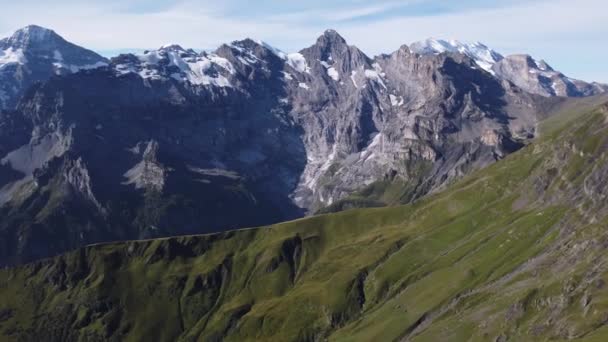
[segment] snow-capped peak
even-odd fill
[[[28,25],[16,31],[11,37],[16,39],[19,38],[25,39],[26,38],[31,41],[41,41],[47,39],[49,36],[57,34],[53,30],[45,28],[40,26],[34,25]]]
[[[284,60],[287,59],[288,54],[287,54],[281,50],[265,42],[260,40],[255,40],[257,41],[255,42],[264,47],[273,53],[280,58]]]
[[[63,39],[53,31],[49,29],[42,27],[34,25],[30,25],[16,31],[8,38],[4,40],[5,44],[9,47],[25,49],[31,46],[47,43],[50,41],[59,41]]]
[[[457,40],[446,40],[430,38],[425,40],[413,43],[410,46],[410,50],[415,53],[424,54],[436,54],[448,52],[453,53],[460,53],[466,55],[474,60],[480,67],[493,74],[492,67],[493,65],[504,58],[502,55],[485,45],[479,42],[471,43],[464,43]]]
[[[52,30],[34,25],[30,25],[15,31],[11,36],[0,39],[0,109],[13,108],[20,97],[33,83],[46,80],[53,75],[63,75],[77,72],[81,70],[87,70],[107,66],[108,60],[94,52],[68,42]]]
[[[118,75],[122,75],[134,73],[139,75],[142,79],[151,79],[156,80],[172,78],[178,81],[187,81],[192,84],[199,85],[211,85],[221,87],[232,87],[228,78],[236,72],[233,66],[227,59],[221,57],[216,54],[203,52],[200,54],[191,49],[187,50],[176,44],[163,45],[159,50],[150,51],[146,51],[142,54],[130,55],[122,55],[115,59],[114,67]]]
[[[255,42],[264,47],[281,59],[285,61],[285,63],[294,69],[299,72],[305,72],[310,73],[310,68],[304,56],[300,53],[286,53],[279,49],[261,40],[258,40]]]
[[[186,51],[183,47],[178,44],[170,43],[172,44],[166,44],[160,47],[159,50],[174,51]]]
[[[16,31],[9,37],[0,40],[0,68],[17,65],[23,65],[28,64],[31,69],[42,70],[52,70],[52,74],[58,74],[71,73],[86,69],[93,69],[107,65],[107,60],[93,52],[69,43],[52,30],[35,25],[29,25]]]

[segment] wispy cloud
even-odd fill
[[[409,1],[396,1],[379,3],[371,6],[333,9],[331,10],[313,11],[310,15],[310,20],[313,16],[317,16],[329,22],[339,22],[372,17],[376,15],[385,14],[392,10],[401,9],[415,3],[420,3],[424,0],[411,0]]]
[[[384,13],[390,9],[398,7],[403,5],[396,3],[387,3],[374,6],[352,9],[346,11],[338,12],[330,12],[325,15],[325,19],[332,21],[344,21],[362,18],[377,14]]]

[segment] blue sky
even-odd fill
[[[298,1],[262,0],[255,1],[235,0],[216,1],[204,0],[56,0],[52,1],[28,0],[1,0],[3,10],[0,14],[0,34],[6,36],[16,29],[31,23],[51,28],[69,40],[107,55],[128,51],[156,48],[167,43],[176,43],[196,49],[212,49],[222,43],[247,37],[263,40],[285,51],[295,51],[312,44],[318,35],[328,28],[336,29],[352,44],[356,45],[370,55],[393,52],[401,45],[430,37],[468,41],[481,41],[504,54],[527,53],[546,60],[554,67],[572,77],[608,83],[608,68],[604,65],[608,51],[608,3],[604,0],[400,0],[363,1],[359,0],[302,0]]]

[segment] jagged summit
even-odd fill
[[[169,44],[166,44],[160,47],[159,50],[174,51],[186,51],[181,45],[173,43]]]
[[[0,68],[2,72],[0,76],[0,109],[13,107],[25,90],[35,82],[46,80],[53,75],[73,73],[83,69],[91,69],[106,65],[108,61],[103,57],[94,52],[68,42],[54,31],[50,29],[35,25],[30,25],[16,31],[9,37],[0,40]]]
[[[457,40],[447,40],[431,38],[425,40],[412,43],[409,48],[413,52],[421,54],[457,53],[463,54],[471,58],[482,68],[487,71],[492,73],[492,66],[496,63],[504,58],[501,54],[490,48],[484,44],[479,42],[471,43],[464,43]]]
[[[246,38],[232,41],[229,45],[234,46],[245,48],[254,48],[260,45],[261,45],[259,40],[256,40],[248,37]]]
[[[325,31],[322,35],[318,37],[314,45],[322,49],[329,50],[327,49],[340,50],[344,50],[348,48],[348,45],[345,39],[336,31],[331,29]]]
[[[552,68],[548,63],[543,60],[536,60],[532,56],[525,54],[517,54],[508,56],[494,65],[493,69],[498,77],[508,80],[519,87],[533,93],[548,97],[555,96],[586,96],[595,94],[602,91],[604,88],[565,76],[564,74]]]
[[[336,43],[346,44],[346,41],[336,30],[332,29],[327,29],[318,39],[317,41],[325,41],[329,42]]]
[[[413,43],[409,47],[412,52],[423,55],[447,53],[461,54],[469,57],[480,67],[500,80],[507,81],[530,93],[548,97],[556,96],[577,97],[593,95],[606,91],[606,86],[589,83],[571,78],[556,70],[543,60],[538,60],[527,54],[514,54],[505,57],[481,42],[466,43],[455,40],[446,40],[430,38],[425,40]]]
[[[35,25],[28,25],[14,32],[10,37],[3,40],[4,44],[0,40],[0,46],[4,45],[4,48],[11,47],[15,49],[21,48],[22,49],[27,49],[33,47],[45,46],[47,47],[66,42],[63,38],[54,31],[50,29]]]
[[[282,60],[288,60],[288,54],[273,46],[261,40],[250,38],[244,38],[246,39],[232,41],[230,44],[225,44],[219,47],[214,53],[228,57],[232,57],[248,62],[244,64],[254,64],[270,55],[272,55]],[[229,49],[232,52],[228,52]]]
[[[329,29],[319,36],[314,45],[301,51],[305,58],[311,63],[314,61],[320,61],[329,64],[337,64],[338,68],[350,75],[351,71],[361,66],[371,64],[371,59],[362,51],[355,46],[348,45],[346,41],[337,31]]]
[[[507,59],[515,61],[528,69],[550,72],[551,71],[555,71],[546,61],[542,60],[538,60],[527,54],[514,54],[506,57]]]
[[[24,41],[26,40],[29,41],[43,41],[53,37],[60,37],[56,32],[50,29],[36,25],[28,25],[14,32],[10,39]]]

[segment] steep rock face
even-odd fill
[[[30,87],[15,110],[0,113],[0,150],[0,213],[7,219],[0,221],[0,239],[6,246],[0,253],[0,263],[18,263],[50,255],[85,244],[112,240],[135,239],[217,231],[241,227],[262,225],[303,216],[331,205],[344,209],[341,203],[359,191],[392,192],[393,199],[378,204],[407,202],[438,189],[474,169],[483,167],[515,150],[537,134],[538,113],[551,99],[528,93],[510,81],[492,75],[480,66],[480,56],[493,57],[480,45],[435,53],[412,52],[406,45],[391,54],[370,58],[329,29],[309,48],[288,55],[264,43],[248,39],[223,45],[214,52],[198,52],[170,44],[157,50],[114,57],[107,66],[81,69]],[[52,43],[54,34],[45,35]]]
[[[82,72],[50,81],[32,90],[19,108],[19,114],[35,128],[18,139],[3,159],[0,167],[7,180],[0,191],[3,202],[3,215],[10,218],[1,222],[7,241],[20,240],[19,244],[3,250],[3,261],[17,262],[55,253],[73,246],[102,241],[132,239],[219,230],[269,223],[301,216],[300,210],[287,199],[305,164],[304,153],[293,125],[272,112],[269,96],[253,98],[247,93],[236,94],[234,88],[201,87],[171,79],[144,79],[132,73],[121,75],[110,68]],[[52,244],[44,241],[66,241],[64,245]],[[32,232],[24,235],[20,227]]]
[[[342,37],[332,30],[324,33],[312,47],[302,50],[301,54],[306,61],[311,71],[297,74],[294,82],[287,83],[289,90],[290,115],[302,128],[304,132],[302,137],[306,150],[308,163],[294,194],[294,201],[303,207],[308,208],[332,202],[332,194],[324,194],[320,187],[326,174],[336,171],[336,166],[338,162],[361,151],[371,140],[373,134],[378,131],[377,127],[383,115],[375,95],[380,83],[370,81],[366,74],[374,71],[371,60],[355,47],[348,46]],[[375,80],[382,82],[379,78]]]
[[[30,25],[17,31],[10,37],[0,40],[0,110],[14,108],[18,100],[29,87],[36,82],[46,80],[55,75],[63,75],[76,72],[80,70],[96,68],[107,65],[106,59],[91,51],[68,42],[51,30],[34,25]]]
[[[513,55],[505,58],[494,65],[492,69],[497,76],[510,81],[519,87],[533,93],[545,96],[560,96],[575,97],[595,95],[606,91],[606,87],[596,83],[588,83],[570,78],[560,72],[555,70],[544,61],[538,61],[527,55]]]
[[[405,46],[392,54],[380,56],[373,60],[351,57],[359,54],[351,52],[344,58],[338,54],[327,56],[313,55],[307,59],[326,57],[319,64],[324,67],[337,65],[338,75],[350,75],[343,81],[336,81],[324,76],[321,68],[318,79],[329,85],[321,88],[337,94],[332,98],[317,90],[319,85],[312,86],[314,97],[323,106],[306,108],[309,113],[306,117],[308,124],[315,125],[307,129],[305,144],[312,161],[308,164],[298,189],[299,200],[302,206],[314,209],[331,204],[361,188],[382,180],[417,183],[403,196],[413,198],[432,190],[476,167],[486,165],[521,146],[521,140],[534,136],[535,114],[535,97],[516,90],[506,89],[500,81],[475,67],[475,61],[466,55],[434,54],[414,54]],[[490,133],[497,136],[493,139],[481,139]],[[315,51],[323,51],[318,42]]]

